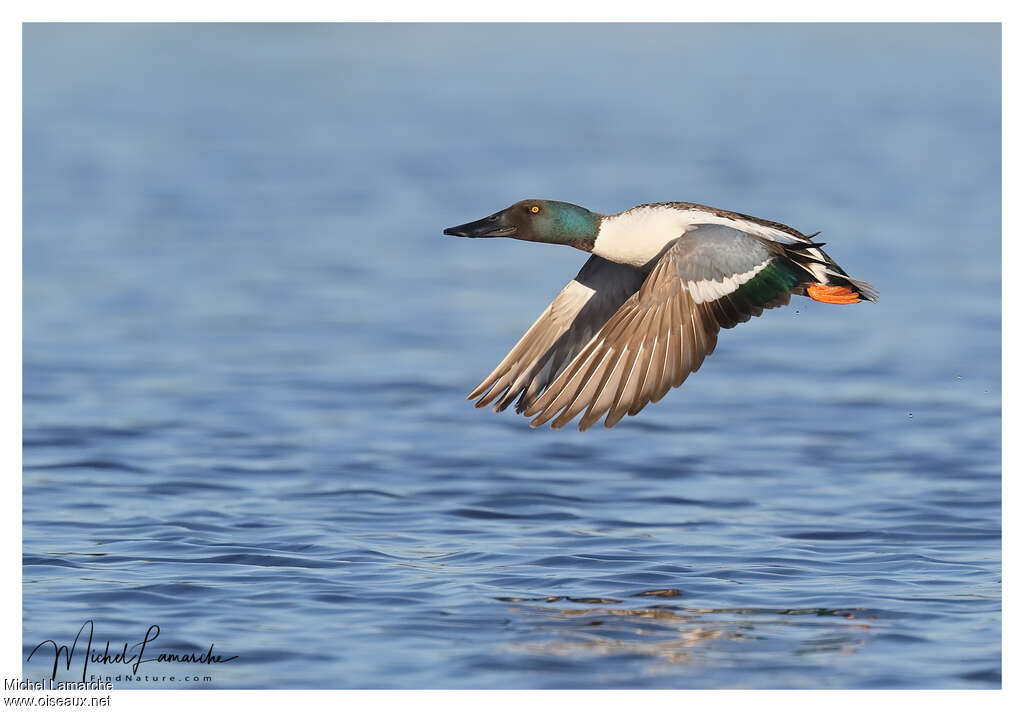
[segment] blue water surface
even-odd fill
[[[24,657],[47,638],[69,646],[85,621],[93,620],[93,651],[135,646],[158,624],[141,666],[92,661],[85,675],[122,676],[115,687],[462,688],[989,688],[1001,686],[1000,33],[997,25],[804,25],[27,25],[24,32]],[[801,299],[721,335],[717,352],[678,390],[611,430],[531,430],[522,416],[473,409],[464,396],[490,371],[587,257],[569,248],[515,241],[442,238],[441,228],[481,217],[525,197],[558,198],[611,214],[645,201],[686,200],[749,213],[817,232],[846,271],[879,287],[881,303],[836,307]],[[43,646],[22,671],[35,679],[53,672],[53,647]],[[210,651],[233,661],[185,664],[150,657]],[[58,679],[81,679],[85,632],[70,667],[58,666]]]

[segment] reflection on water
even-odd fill
[[[709,665],[717,657],[743,655],[732,647],[734,643],[754,643],[764,639],[766,630],[780,626],[814,627],[815,633],[803,648],[793,651],[798,655],[825,654],[852,654],[870,643],[877,616],[862,609],[842,610],[816,609],[794,610],[742,609],[704,609],[667,605],[644,608],[555,608],[536,605],[510,608],[536,631],[545,633],[550,639],[538,642],[524,642],[508,645],[509,652],[541,656],[636,656],[650,659],[648,673],[655,676],[669,674],[666,665]],[[571,599],[578,602],[619,603],[614,601]],[[838,618],[844,622],[818,622],[821,617]],[[797,617],[809,617],[814,617],[811,624]],[[550,597],[542,600],[556,602],[561,597]]]
[[[1000,43],[998,26],[772,25],[330,25],[26,25],[24,70],[23,629],[26,656],[40,640],[70,641],[86,619],[95,621],[97,640],[136,641],[154,624],[168,648],[239,656],[189,687],[563,687],[998,687],[1001,680]],[[527,197],[567,200],[605,213],[662,200],[692,201],[778,220],[820,237],[844,268],[880,287],[881,303],[837,308],[803,299],[722,334],[716,352],[684,386],[609,431],[538,431],[516,414],[474,410],[465,398],[585,261],[578,250],[507,240],[455,240],[440,229]]]
[[[589,609],[584,610],[565,610],[556,612],[522,611],[517,612],[578,619],[579,627],[562,633],[560,639],[542,643],[527,643],[511,646],[513,651],[544,655],[633,655],[659,658],[667,663],[683,665],[693,663],[692,649],[717,639],[742,640],[745,634],[703,624],[698,615],[684,615],[665,609]]]

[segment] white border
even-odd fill
[[[21,492],[21,239],[21,157],[21,23],[25,21],[735,21],[896,21],[1003,22],[1004,141],[1003,205],[1017,205],[1022,194],[1019,176],[1021,113],[1020,108],[1020,49],[1023,37],[1009,2],[919,3],[868,0],[854,4],[786,1],[679,4],[636,0],[604,7],[592,4],[528,0],[512,3],[447,2],[344,5],[296,0],[289,2],[132,2],[103,0],[91,2],[23,2],[3,11],[0,39],[4,48],[3,79],[6,97],[17,96],[17,109],[3,112],[7,180],[2,200],[8,228],[0,264],[0,284],[4,334],[2,450],[9,480],[0,513],[4,528],[4,561],[13,581],[3,588],[3,613],[0,617],[0,677],[21,671]],[[925,705],[931,710],[962,709],[965,704],[982,704],[991,709],[1010,709],[1020,687],[1011,671],[1019,668],[1019,618],[1014,605],[1019,587],[1019,566],[1004,554],[1004,691],[927,692],[745,691],[719,692],[638,691],[508,692],[174,691],[113,691],[113,707],[150,710],[211,709],[232,706],[322,706],[330,702],[361,707],[393,703],[407,707],[509,710],[527,705],[548,708],[578,706],[600,710],[635,704],[784,707],[788,710],[859,709],[866,705],[888,709]],[[1021,236],[1014,214],[1004,210],[1003,285],[1003,364],[1022,364],[1019,324],[1021,299],[1015,270],[1005,266],[1022,264]],[[1020,435],[1004,439],[1004,494],[1005,552],[1014,552],[1020,530],[1013,515],[1019,502]],[[1003,369],[1003,433],[1021,434],[1019,368]]]

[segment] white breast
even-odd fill
[[[644,265],[656,256],[668,243],[682,235],[687,230],[688,220],[683,212],[662,207],[640,207],[603,219],[592,252],[610,261],[637,266]]]

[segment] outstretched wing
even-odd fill
[[[644,272],[631,266],[619,264],[594,255],[585,263],[576,277],[560,293],[489,376],[469,394],[468,399],[480,398],[475,407],[483,407],[495,400],[494,411],[505,410],[518,396],[517,412],[522,412],[523,408],[555,379],[624,302],[640,288],[644,280]]]
[[[551,427],[560,428],[586,409],[579,427],[585,431],[607,412],[605,427],[613,427],[625,414],[636,415],[647,403],[659,401],[671,387],[678,387],[715,348],[719,328],[730,328],[771,307],[784,305],[806,275],[784,255],[783,247],[737,229],[719,225],[701,225],[669,244],[637,293],[630,296],[540,396],[528,401],[523,413],[535,417],[530,425],[539,426],[554,418]]]

